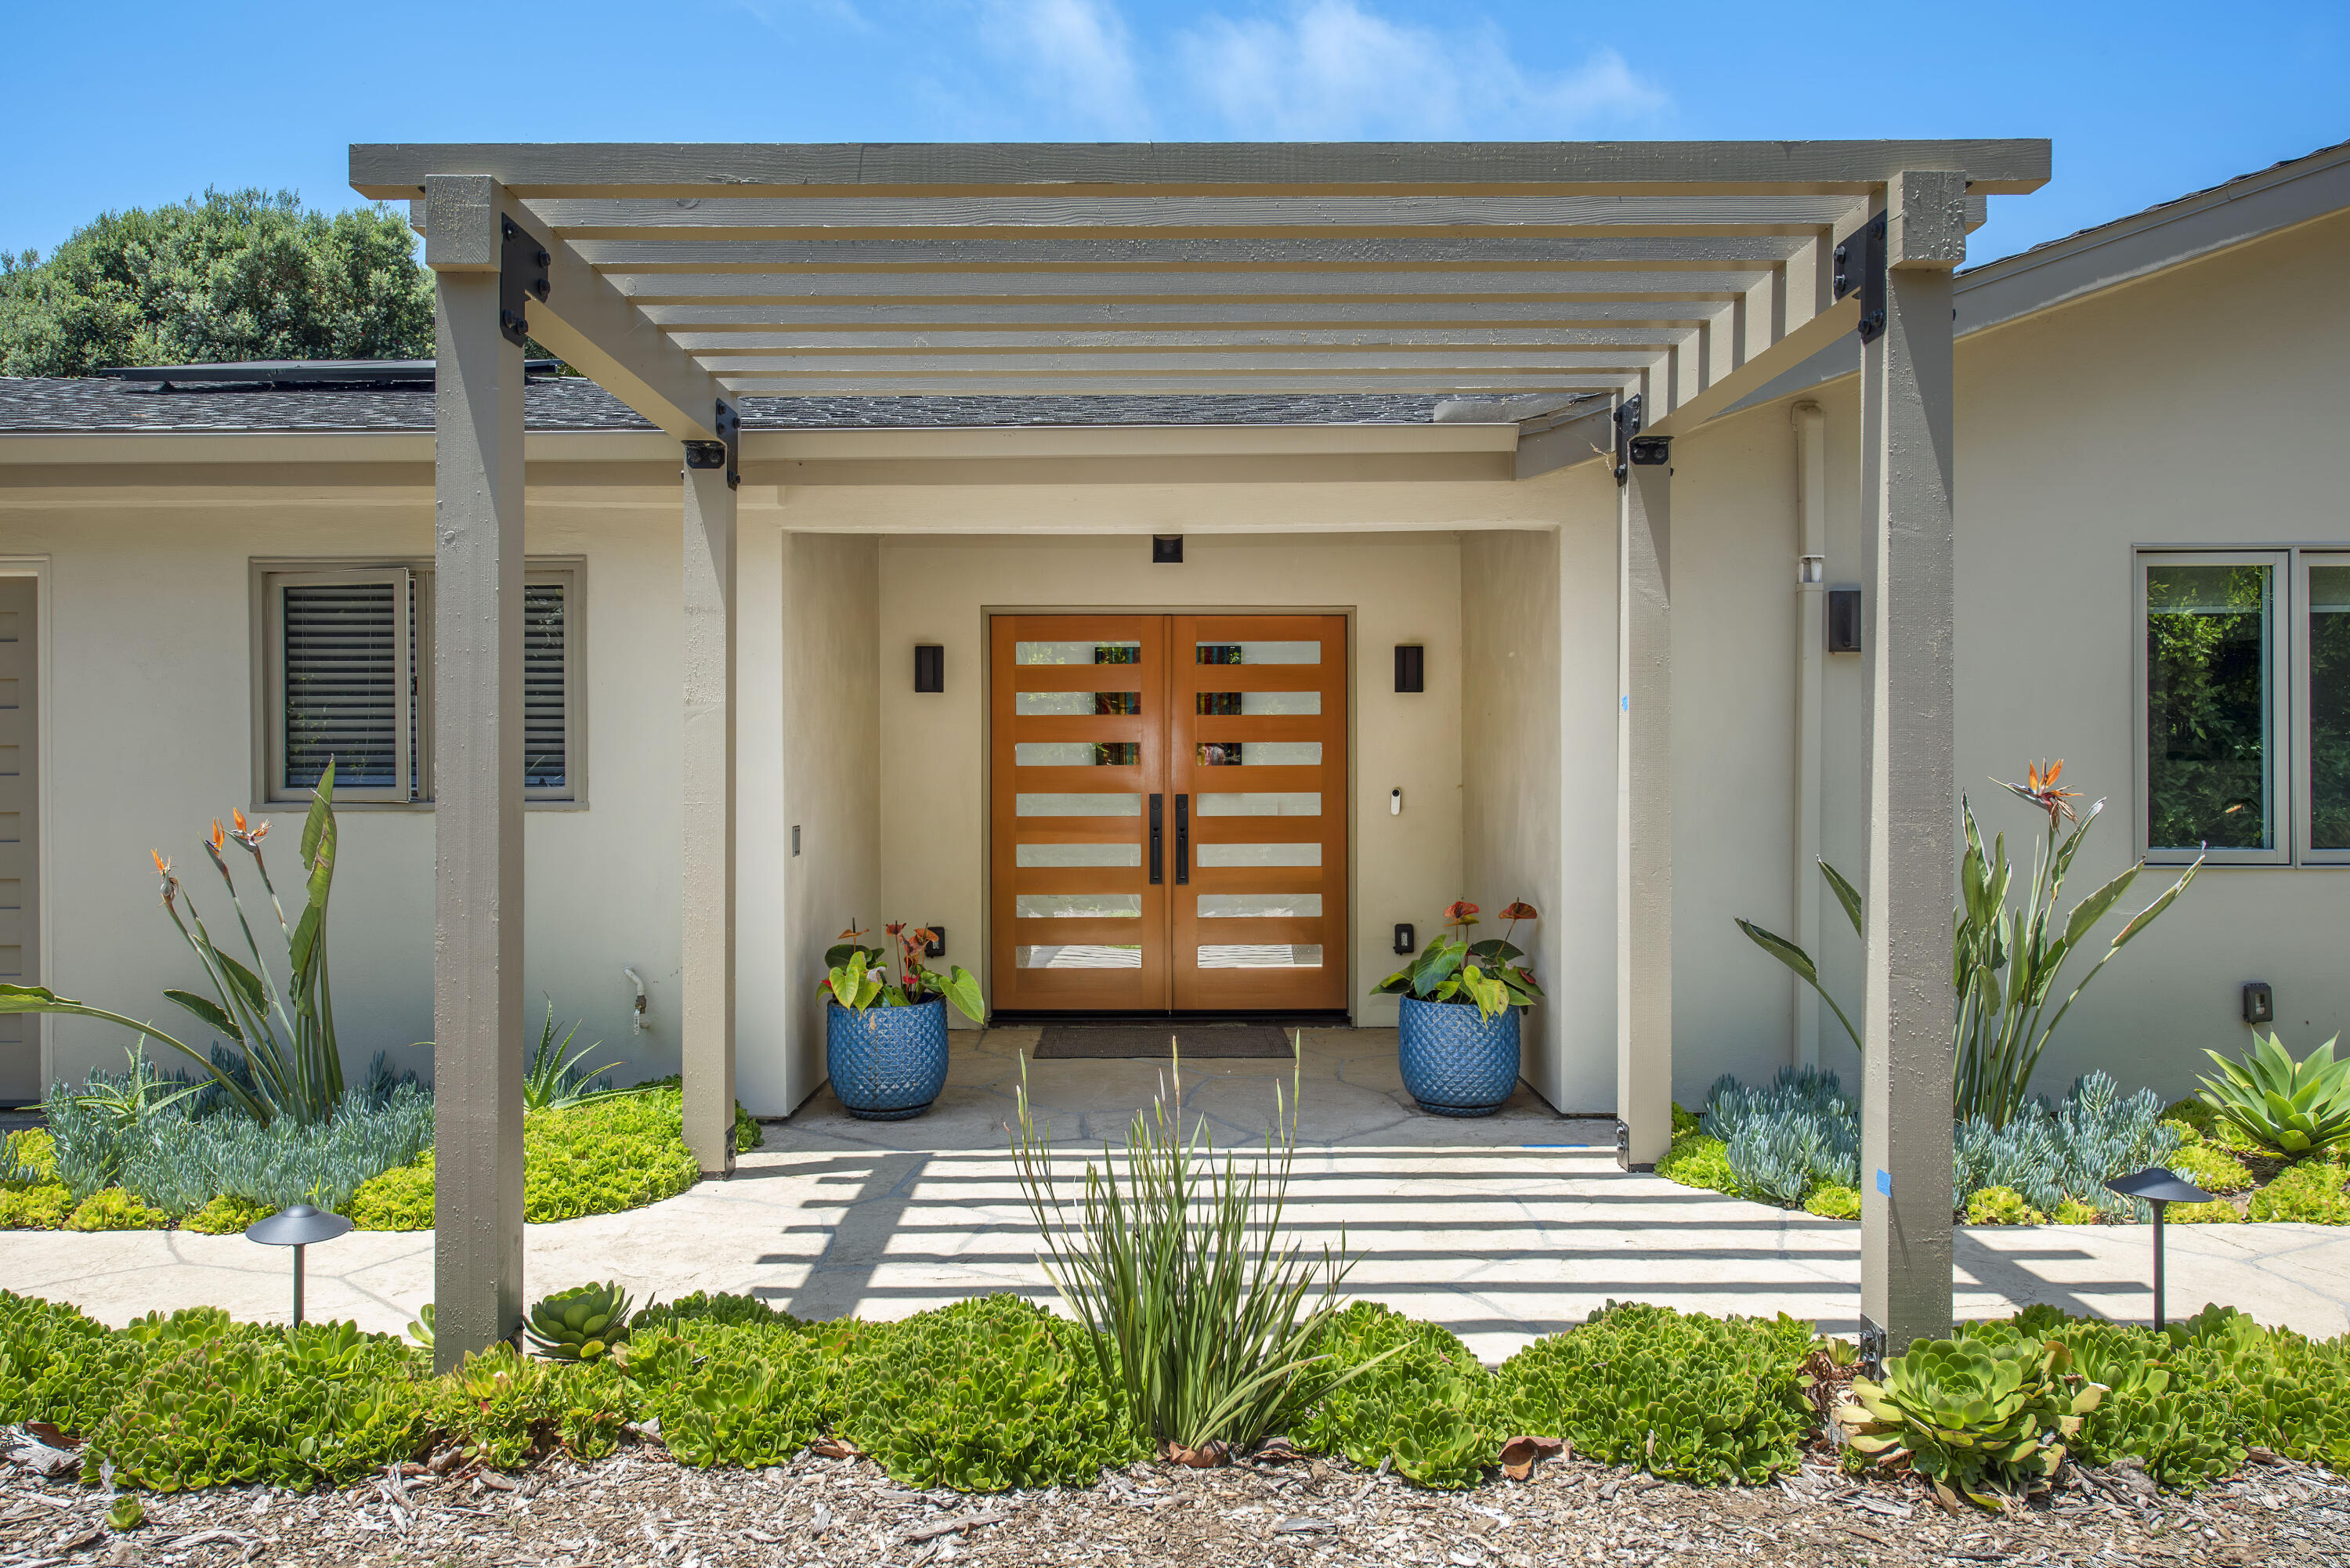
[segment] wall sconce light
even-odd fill
[[[1817,587],[1825,582],[1825,556],[1818,555],[1804,555],[1799,557],[1799,587]]]
[[[1153,564],[1181,564],[1183,560],[1183,536],[1180,535],[1159,535],[1153,536],[1151,560]]]
[[[1398,954],[1409,954],[1416,950],[1416,932],[1411,923],[1399,923],[1394,926],[1393,941],[1393,951]]]
[[[929,935],[924,947],[923,956],[930,958],[940,958],[946,955],[946,933],[944,926],[933,924],[924,928]]]
[[[914,689],[917,693],[938,693],[943,691],[943,647],[940,645],[917,645],[914,650],[915,661]]]
[[[1827,590],[1827,612],[1825,625],[1826,650],[1831,653],[1857,653],[1862,651],[1861,613],[1862,609],[1862,591],[1856,587],[1843,587]]]
[[[2272,988],[2269,982],[2252,981],[2242,985],[2242,1015],[2245,1022],[2252,1024],[2273,1023],[2274,1017]]]
[[[1417,693],[1424,691],[1424,647],[1420,645],[1396,645],[1394,649],[1395,662],[1395,691],[1399,693]]]

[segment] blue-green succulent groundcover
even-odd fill
[[[979,1297],[894,1323],[802,1322],[744,1295],[694,1296],[640,1311],[616,1353],[590,1363],[531,1360],[504,1346],[438,1377],[421,1346],[338,1323],[285,1327],[233,1322],[218,1309],[189,1309],[110,1330],[70,1306],[0,1292],[0,1423],[46,1422],[78,1440],[86,1480],[152,1490],[262,1483],[304,1490],[351,1483],[389,1464],[452,1449],[493,1469],[519,1469],[558,1452],[590,1461],[613,1452],[629,1422],[650,1428],[683,1464],[759,1466],[784,1462],[817,1442],[861,1450],[902,1485],[977,1490],[1082,1484],[1153,1450],[1102,1375],[1086,1329],[1015,1295]],[[1523,1434],[1564,1439],[1579,1457],[1700,1484],[1757,1483],[1793,1468],[1822,1435],[1821,1404],[1844,1356],[1794,1319],[1721,1318],[1617,1303],[1488,1369],[1446,1330],[1366,1302],[1327,1321],[1290,1411],[1292,1441],[1368,1467],[1387,1462],[1425,1486],[1470,1486],[1492,1474],[1505,1440]],[[2193,1486],[2234,1470],[2251,1447],[2338,1466],[2350,1461],[2350,1361],[2342,1340],[2316,1343],[2215,1308],[2163,1334],[2033,1309],[2012,1321],[1967,1326],[1960,1334],[2062,1340],[2076,1384],[2096,1376],[2111,1387],[2073,1445],[2091,1463],[2136,1455],[2164,1485]],[[1972,1365],[1968,1356],[1928,1356],[1918,1367]]]

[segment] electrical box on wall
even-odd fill
[[[2272,990],[2269,982],[2253,981],[2245,983],[2241,989],[2241,1010],[2244,1022],[2254,1024],[2270,1023],[2275,1020]]]
[[[1825,639],[1826,651],[1833,653],[1857,653],[1862,651],[1862,590],[1856,587],[1836,587],[1828,590],[1826,597]]]

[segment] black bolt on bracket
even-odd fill
[[[721,439],[713,441],[689,441],[682,443],[686,467],[696,470],[724,470],[729,489],[739,487],[739,417],[729,405],[721,400],[716,405],[713,425]]]
[[[1856,291],[1860,294],[1859,337],[1864,343],[1872,342],[1883,334],[1887,323],[1887,217],[1880,213],[1835,248],[1834,296],[1838,302]]]
[[[1627,483],[1635,437],[1642,427],[1642,400],[1639,394],[1633,394],[1620,402],[1614,413],[1615,435],[1614,477],[1620,487]]]
[[[1670,460],[1671,437],[1641,436],[1633,438],[1628,441],[1627,452],[1629,464],[1638,466],[1659,466],[1669,464]]]
[[[500,295],[500,327],[503,337],[519,347],[526,342],[529,327],[525,314],[529,298],[546,302],[552,292],[549,277],[550,255],[535,238],[508,217],[501,215]]]

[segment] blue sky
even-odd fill
[[[294,188],[316,206],[349,205],[344,148],[352,140],[585,140],[1641,139],[2045,136],[2055,140],[2055,182],[2037,197],[1996,199],[1971,259],[1993,257],[2350,136],[2350,7],[2343,5],[1565,5],[1486,0],[702,0],[691,5],[555,0],[538,5],[400,0],[388,5],[112,4],[95,31],[88,4],[9,0],[7,85],[0,96],[0,249],[48,248],[101,209],[180,199],[209,185]]]

